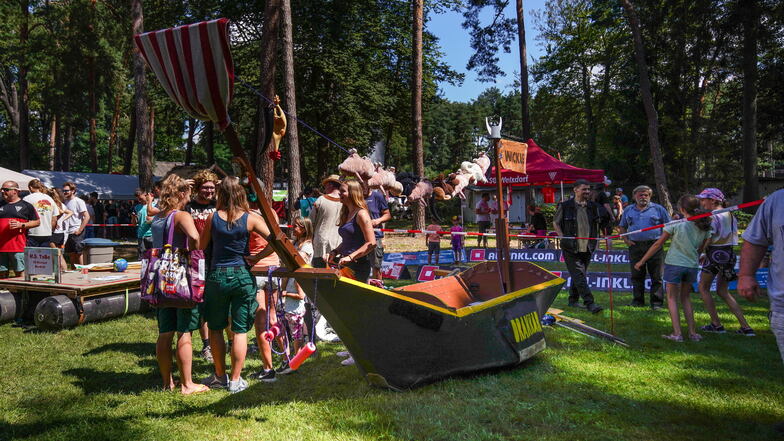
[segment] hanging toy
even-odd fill
[[[311,342],[309,342],[305,345],[304,345],[290,361],[288,366],[293,370],[297,370],[304,361],[311,355],[316,351],[316,346]]]
[[[275,323],[277,324],[271,326],[268,330],[263,332],[262,335],[263,338],[268,341],[271,341],[278,336],[281,332],[281,328],[279,323]]]
[[[286,135],[287,121],[285,114],[280,106],[280,100],[277,94],[274,98],[274,121],[272,135],[274,147],[268,154],[273,161],[280,160],[282,156],[279,150],[279,146],[282,139]]]

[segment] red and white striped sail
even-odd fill
[[[228,37],[229,19],[219,19],[135,35],[135,44],[169,96],[193,117],[201,120],[214,121],[222,132],[230,123],[228,108],[233,93],[234,73]]]

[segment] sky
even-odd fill
[[[495,84],[490,82],[478,82],[476,72],[466,70],[466,65],[473,51],[470,46],[468,31],[462,28],[463,17],[461,13],[451,11],[441,14],[433,14],[427,24],[427,29],[439,38],[439,43],[441,50],[445,55],[444,60],[453,70],[466,75],[462,86],[453,86],[447,83],[439,84],[440,92],[447,98],[452,101],[468,102],[476,98],[485,89],[495,86],[505,92],[509,90],[513,81],[512,75],[520,71],[519,51],[517,40],[513,41],[511,53],[499,53],[499,65],[506,75],[497,79]],[[533,63],[532,59],[538,58],[543,52],[536,40],[538,32],[534,23],[532,12],[544,8],[545,0],[525,0],[524,7],[529,70]],[[508,18],[516,18],[516,0],[510,0],[505,12]],[[486,23],[489,19],[488,14],[484,17]]]

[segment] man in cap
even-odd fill
[[[635,269],[635,265],[645,254],[661,235],[662,229],[658,228],[622,237],[629,249],[630,264],[633,289],[633,300],[630,306],[645,307],[645,288],[646,272],[651,278],[650,296],[650,304],[652,309],[659,309],[663,306],[662,275],[664,253],[661,249],[651,257],[639,270]],[[651,201],[652,189],[644,184],[634,188],[633,195],[636,203],[628,206],[624,211],[619,226],[621,234],[665,223],[672,220],[664,207]]]
[[[624,192],[623,188],[620,188],[620,187],[615,189],[615,195],[619,197],[624,208],[625,207],[629,204],[629,199],[624,193]]]
[[[26,245],[27,230],[40,226],[39,216],[34,206],[19,197],[19,187],[17,182],[7,181],[2,184],[2,201],[0,201],[0,278],[7,278],[9,270],[13,270],[17,276],[22,276],[25,269],[24,260],[24,249]]]
[[[313,244],[314,252],[312,261],[313,267],[326,267],[326,259],[330,252],[334,249],[341,243],[341,239],[338,233],[338,221],[342,205],[340,201],[339,192],[341,184],[339,176],[334,174],[329,176],[322,181],[323,193],[314,203],[309,216],[313,224],[314,232]]]

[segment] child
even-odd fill
[[[753,330],[747,323],[740,307],[734,298],[729,294],[728,283],[737,278],[734,268],[736,257],[732,247],[738,244],[737,222],[731,213],[726,212],[712,216],[712,234],[706,252],[706,261],[702,268],[699,289],[706,308],[711,318],[711,323],[700,328],[704,332],[724,333],[725,330],[719,319],[713,299],[710,293],[710,287],[718,274],[716,289],[718,296],[722,298],[739,321],[740,328],[736,333],[747,336],[756,336]],[[718,188],[705,188],[697,197],[701,202],[702,210],[711,211],[722,208],[725,199],[723,194]]]
[[[426,231],[431,231],[431,233],[427,233],[426,238],[426,244],[428,251],[428,264],[431,264],[431,259],[433,254],[435,254],[435,262],[437,266],[439,264],[440,250],[440,234],[436,233],[442,231],[441,225],[436,224],[431,224],[426,227]]]
[[[678,308],[678,300],[680,299],[688,326],[689,338],[693,341],[700,341],[702,337],[696,332],[693,312],[690,296],[692,285],[697,279],[699,268],[699,256],[710,238],[711,219],[706,217],[693,221],[687,221],[665,226],[661,236],[649,249],[639,262],[634,265],[638,271],[662,246],[672,236],[672,241],[665,259],[663,279],[666,284],[668,307],[673,328],[673,333],[661,337],[678,342],[683,341]],[[700,208],[700,200],[694,196],[684,195],[678,202],[679,211],[684,218],[704,213]]]
[[[455,265],[461,263],[461,259],[463,246],[464,235],[460,234],[451,234],[451,243]],[[463,228],[460,224],[460,220],[458,216],[453,216],[452,221],[453,225],[450,229],[450,232],[455,233],[463,232]]]
[[[304,341],[304,316],[306,311],[305,304],[305,294],[301,287],[296,283],[295,279],[290,278],[283,293],[285,317],[288,325],[293,346],[293,354],[296,354]],[[313,239],[313,227],[310,218],[297,217],[294,222],[293,226],[293,230],[295,241],[295,246],[306,263],[310,264],[312,260],[313,254],[312,237]],[[287,366],[278,373],[284,374],[290,372]]]

